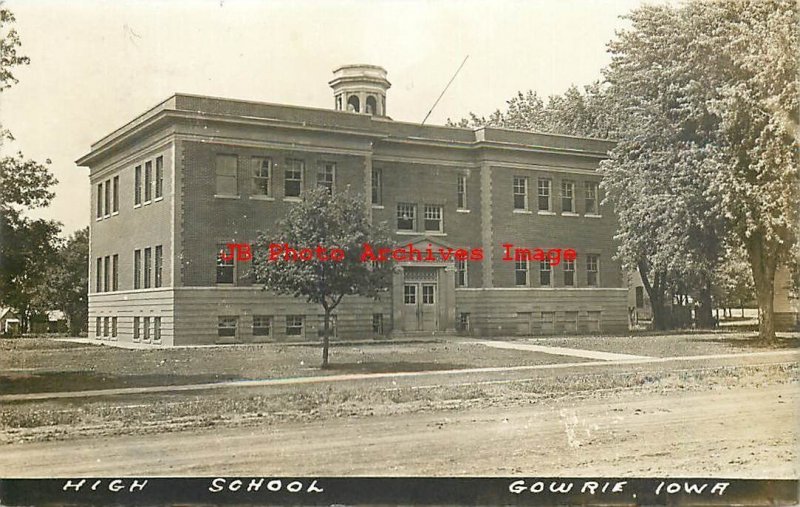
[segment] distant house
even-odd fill
[[[15,335],[21,333],[21,321],[16,311],[10,308],[0,308],[0,334],[7,335]]]
[[[781,331],[796,330],[800,330],[800,295],[795,288],[792,287],[792,280],[790,270],[786,267],[780,267],[776,273],[775,280],[774,308],[776,329]]]

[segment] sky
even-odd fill
[[[87,168],[77,166],[74,161],[88,152],[91,144],[176,92],[333,109],[333,95],[328,83],[336,66],[353,63],[379,64],[387,69],[392,88],[387,92],[387,113],[395,120],[421,122],[466,55],[470,57],[426,123],[439,124],[466,116],[470,110],[484,116],[499,108],[518,91],[534,90],[544,97],[597,80],[610,59],[605,46],[628,23],[619,17],[639,6],[640,0],[368,0],[192,0],[163,1],[145,0],[6,0],[4,5],[15,13],[23,54],[30,57],[31,64],[14,72],[20,83],[0,94],[0,122],[17,140],[4,146],[5,155],[17,150],[38,161],[52,160],[50,168],[59,181],[52,205],[29,215],[62,221],[65,235],[89,224],[90,190]]]

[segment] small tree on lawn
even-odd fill
[[[377,248],[389,246],[391,242],[384,226],[371,224],[364,197],[346,192],[332,193],[321,187],[304,193],[302,202],[295,205],[280,223],[278,237],[260,233],[254,245],[253,268],[257,283],[264,285],[264,289],[297,297],[305,297],[307,301],[321,305],[324,311],[323,346],[322,368],[328,367],[330,323],[331,314],[345,296],[356,295],[378,299],[383,290],[389,286],[391,279],[391,264],[361,262],[361,253],[365,243]],[[316,254],[312,260],[285,260],[282,253],[275,260],[270,260],[270,244],[284,244],[298,251],[308,247],[316,252],[317,247],[342,249],[345,254],[343,260],[323,259]]]

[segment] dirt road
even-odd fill
[[[794,478],[800,476],[797,461],[797,408],[800,404],[797,384],[661,394],[625,392],[584,399],[570,398],[522,407],[339,419],[309,423],[288,423],[264,427],[102,438],[4,446],[0,455],[0,476],[11,477],[126,475],[434,475],[461,475],[680,476]]]

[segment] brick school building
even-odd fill
[[[620,265],[613,259],[615,222],[612,210],[603,205],[598,165],[613,145],[608,141],[494,128],[455,128],[394,121],[386,114],[389,83],[384,68],[352,64],[333,71],[333,110],[176,94],[97,141],[77,163],[89,168],[92,193],[90,240],[89,337],[118,344],[137,342],[160,346],[320,339],[322,308],[299,299],[273,295],[254,285],[247,263],[221,259],[219,252],[228,243],[251,243],[259,232],[276,232],[276,223],[300,200],[304,190],[321,184],[336,192],[347,188],[362,195],[372,220],[387,222],[398,247],[483,249],[482,261],[400,262],[391,288],[381,300],[346,298],[335,311],[335,331],[338,338],[357,339],[444,333],[496,336],[612,332],[628,329],[627,291]],[[548,262],[504,260],[504,242],[523,248],[574,249],[578,257],[552,266]]]

